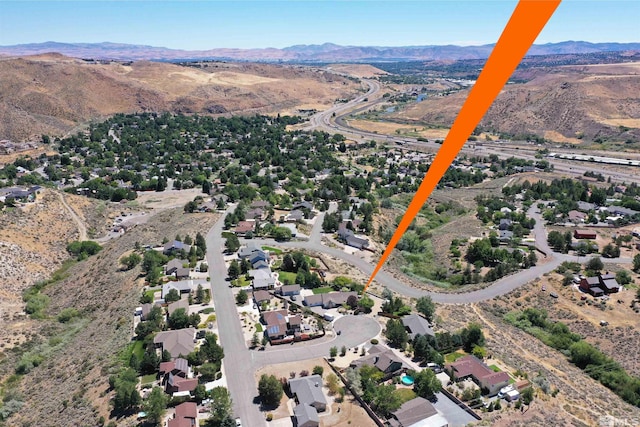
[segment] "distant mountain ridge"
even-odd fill
[[[494,44],[474,46],[440,45],[389,47],[379,46],[342,46],[331,43],[326,43],[319,45],[296,45],[280,49],[276,48],[246,49],[224,48],[205,50],[183,50],[152,46],[106,42],[102,43],[63,43],[51,42],[24,44],[9,46],[0,46],[0,55],[19,56],[49,53],[54,52],[73,57],[101,60],[141,60],[164,61],[197,60],[216,60],[310,62],[351,62],[384,61],[486,59],[493,48]],[[564,42],[533,45],[527,55],[572,54],[593,53],[598,52],[635,51],[640,50],[640,43],[593,43],[581,41],[564,41]]]

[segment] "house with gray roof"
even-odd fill
[[[404,366],[402,360],[390,349],[377,345],[369,349],[369,354],[351,362],[350,366],[356,368],[366,365],[375,367],[384,374],[386,379],[387,378],[394,375],[403,369]]]
[[[172,358],[177,358],[181,356],[186,356],[194,350],[195,346],[195,335],[196,331],[195,328],[187,328],[183,329],[159,332],[154,337],[154,344],[163,351],[166,350],[170,353]]]
[[[176,301],[168,305],[167,310],[170,317],[176,310],[177,310],[181,308],[186,310],[187,314],[188,314],[189,306],[188,300],[186,299],[183,299]]]
[[[417,397],[406,402],[397,410],[391,414],[391,418],[387,421],[390,427],[445,427],[449,425],[448,421],[436,409],[428,400],[421,397]]]
[[[175,258],[171,260],[165,264],[164,269],[164,274],[167,275],[171,275],[175,273],[177,269],[181,268],[185,265],[189,265],[189,261]]]
[[[290,379],[288,383],[292,394],[294,395],[299,405],[306,404],[316,409],[316,411],[321,412],[326,410],[327,402],[326,398],[322,390],[322,377],[318,374],[299,378]]]
[[[168,242],[164,245],[163,249],[163,253],[166,255],[170,254],[176,251],[184,250],[185,252],[189,252],[191,246],[179,241],[175,240],[174,241]]]
[[[319,418],[317,410],[312,406],[305,403],[296,406],[293,411],[296,422],[296,427],[319,427]]]
[[[350,296],[355,296],[357,299],[357,293],[352,291],[350,292],[332,292],[321,294],[316,294],[307,296],[304,300],[304,304],[309,307],[320,306],[326,309],[334,308],[345,304]]]
[[[431,328],[429,323],[426,319],[421,316],[417,314],[411,314],[413,315],[406,316],[402,318],[402,322],[409,334],[412,340],[418,335],[429,336],[436,336]]]

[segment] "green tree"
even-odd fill
[[[616,281],[621,285],[626,285],[632,282],[632,278],[630,274],[627,270],[621,270],[616,273]]]
[[[330,349],[330,358],[334,360],[338,353],[338,348],[336,346],[332,346]]]
[[[395,391],[395,385],[391,384],[385,385],[378,385],[373,394],[373,398],[371,402],[378,413],[384,417],[388,417],[393,412],[397,410],[401,405],[401,397]]]
[[[554,230],[549,232],[547,238],[547,242],[552,249],[559,252],[564,252],[566,248],[566,243],[563,234],[559,232]]]
[[[324,369],[322,366],[318,365],[315,365],[312,371],[313,375],[317,375],[322,376],[324,371]]]
[[[189,327],[189,316],[185,308],[179,308],[175,310],[171,314],[168,319],[168,326],[172,329],[181,329]]]
[[[589,270],[595,272],[600,272],[604,267],[604,265],[602,261],[599,257],[594,257],[588,260],[585,266],[586,270]]]
[[[180,295],[178,291],[174,288],[172,288],[167,293],[164,298],[165,302],[168,303],[176,302],[176,301],[180,300]]]
[[[640,254],[636,254],[633,258],[633,266],[632,270],[637,273],[640,273]]]
[[[238,237],[234,234],[230,234],[226,239],[225,243],[225,247],[228,253],[235,253],[240,247],[240,243]]]
[[[292,233],[290,229],[283,227],[275,227],[272,232],[273,236],[276,241],[287,241],[291,239],[292,237]]]
[[[122,258],[120,262],[126,270],[130,270],[132,269],[136,266],[142,261],[142,257],[138,254],[134,252],[129,255]]]
[[[534,391],[532,387],[527,387],[522,391],[521,395],[521,399],[522,403],[526,405],[530,405],[534,398]]]
[[[231,279],[237,279],[241,272],[240,267],[237,260],[233,259],[231,262],[228,270],[228,274]]]
[[[238,305],[242,305],[246,304],[248,299],[248,295],[246,291],[242,289],[243,290],[240,290],[236,296],[236,302]]]
[[[195,298],[195,302],[198,304],[202,304],[204,301],[205,297],[205,293],[203,288],[201,284],[199,284],[196,291]]]
[[[207,392],[205,387],[204,384],[198,384],[194,390],[194,397],[197,403],[200,404],[203,400],[207,398]]]
[[[438,379],[435,374],[431,369],[424,369],[416,374],[414,377],[414,390],[419,397],[428,398],[432,396],[437,392],[441,390],[442,386],[441,382]]]
[[[480,325],[476,323],[470,323],[467,327],[462,329],[460,333],[464,350],[468,352],[471,352],[475,346],[483,346],[485,343],[485,338],[481,329]]]
[[[168,397],[160,387],[154,387],[145,401],[143,405],[143,409],[147,416],[147,421],[152,424],[157,425],[161,425],[164,416],[166,412],[166,408],[168,401]]]
[[[277,407],[279,404],[283,394],[283,389],[282,385],[278,379],[273,375],[269,375],[263,374],[259,380],[258,389],[260,398],[263,404],[268,407]]]
[[[432,322],[435,311],[435,305],[432,300],[430,296],[424,296],[417,299],[416,306],[417,311],[421,313],[429,322]]]
[[[397,319],[388,319],[384,333],[388,340],[390,346],[398,348],[404,348],[409,339],[408,334],[401,320]]]
[[[611,244],[607,244],[602,250],[602,256],[606,258],[616,258],[620,256],[620,249],[618,246]]]
[[[235,427],[235,423],[232,418],[232,400],[227,389],[223,387],[214,387],[210,393],[212,411],[210,417],[207,421],[206,426],[209,427],[227,427],[225,426]],[[233,424],[229,424],[230,421]]]
[[[214,363],[218,363],[222,360],[224,356],[224,352],[222,347],[217,343],[217,335],[212,333],[208,333],[205,335],[205,339],[199,350],[204,356],[207,361]]]
[[[367,313],[370,313],[375,303],[374,302],[368,295],[364,294],[360,300],[359,299],[358,304],[361,309]]]

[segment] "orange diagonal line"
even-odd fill
[[[506,82],[557,8],[562,0],[520,0],[485,65],[435,158],[372,274],[365,288],[367,289],[384,263],[443,175]]]

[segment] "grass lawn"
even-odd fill
[[[233,235],[235,235],[235,233],[227,231],[223,231],[221,234],[222,237],[226,239],[227,238]]]
[[[396,389],[393,393],[400,398],[400,403],[404,403],[413,399],[416,397],[416,393],[412,390],[407,388],[398,388],[400,389]]]
[[[255,324],[256,332],[263,332],[263,328],[261,324],[259,323],[257,323]]]
[[[145,295],[153,301],[155,293],[159,291],[160,290],[157,289],[153,290],[147,290],[145,293]]]
[[[334,290],[333,289],[332,287],[321,287],[319,288],[315,288],[311,291],[313,291],[313,294],[319,294],[328,293]]]
[[[450,363],[455,361],[460,358],[465,356],[467,354],[461,351],[457,351],[445,355],[445,361],[446,363]]]
[[[284,283],[286,279],[290,284],[294,284],[295,282],[296,277],[296,273],[279,271],[278,273],[279,281]]]
[[[156,375],[155,373],[153,374],[149,374],[141,377],[141,383],[142,385],[149,384],[153,383],[156,379]]]
[[[262,249],[265,250],[270,251],[268,252],[272,253],[276,255],[279,255],[283,253],[283,251],[277,248],[272,247],[268,246],[262,246]]]
[[[489,368],[493,370],[495,372],[501,372],[501,369],[495,365],[490,365]]]
[[[122,353],[121,358],[124,362],[128,364],[132,354],[135,354],[139,361],[143,359],[144,353],[144,346],[143,341],[139,341],[137,340],[127,346]]]

